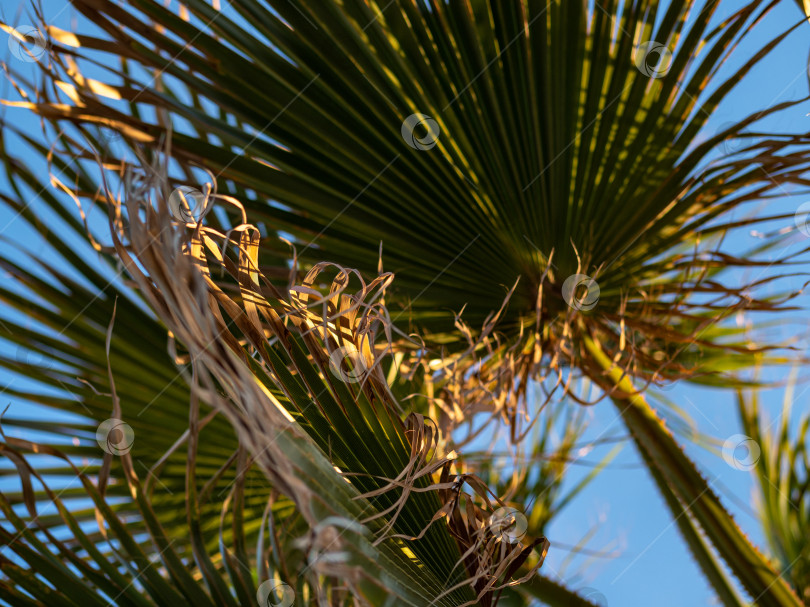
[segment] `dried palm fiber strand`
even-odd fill
[[[272,482],[298,504],[304,504],[303,512],[312,529],[309,546],[321,546],[324,536],[336,538],[378,521],[376,546],[387,540],[420,540],[436,521],[445,518],[462,557],[450,573],[457,575],[449,589],[434,599],[434,605],[461,587],[470,586],[477,592],[474,604],[493,604],[502,588],[523,582],[541,566],[549,545],[545,537],[509,546],[489,526],[492,506],[482,482],[470,474],[457,477],[472,485],[483,505],[476,505],[471,495],[461,500],[460,483],[448,481],[454,453],[440,455],[438,436],[421,415],[410,414],[403,429],[410,446],[410,459],[395,478],[378,478],[377,489],[353,496],[359,503],[401,490],[388,508],[359,518],[360,526],[342,513],[330,513],[327,526],[313,503],[323,506],[323,496],[312,492],[275,438],[267,445],[268,432],[300,442],[305,436],[294,417],[257,375],[258,367],[282,394],[290,388],[289,376],[302,373],[302,361],[296,357],[295,343],[304,343],[308,365],[317,367],[325,390],[357,396],[361,390],[372,405],[371,415],[393,417],[402,412],[382,373],[381,359],[392,351],[393,326],[381,298],[393,275],[383,273],[367,285],[359,273],[326,263],[313,266],[300,285],[291,285],[285,294],[261,273],[258,267],[259,231],[245,222],[224,234],[206,226],[203,221],[184,224],[173,221],[164,196],[157,196],[156,207],[148,202],[149,177],[118,201],[110,195],[110,227],[116,254],[170,331],[176,360],[190,359],[193,372],[188,378],[200,397],[226,416]],[[395,532],[403,506],[413,495],[430,492],[440,497],[440,506],[417,532]],[[363,575],[359,568],[344,566],[350,559],[338,545],[328,558],[322,556],[310,565],[315,571],[331,575],[340,574],[356,581]],[[324,296],[316,287],[322,273],[335,268],[337,273]],[[239,206],[233,198],[216,196],[211,187],[205,198]],[[533,554],[539,555],[517,580],[511,579]],[[362,288],[347,295],[350,276],[356,276]],[[369,475],[347,471],[344,480]],[[185,357],[176,350],[179,343],[188,351]],[[440,471],[441,481],[433,484],[431,478]],[[312,394],[314,407],[321,407],[316,394]],[[236,260],[228,252],[235,249]]]

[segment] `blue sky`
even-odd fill
[[[555,519],[547,533],[553,545],[543,572],[551,576],[558,574],[573,587],[590,587],[602,594],[610,607],[645,605],[680,607],[712,604],[713,592],[688,552],[667,509],[630,443],[609,466],[574,502]],[[735,93],[721,105],[705,131],[711,136],[723,125],[784,101],[808,96],[808,30],[806,25],[790,36],[736,88]],[[748,473],[728,466],[723,459],[695,444],[686,444],[687,453],[697,461],[731,513],[753,541],[762,546],[765,540],[753,510],[752,483]],[[690,415],[699,431],[722,440],[741,431],[736,416],[735,394],[679,384],[665,395]],[[782,2],[746,41],[735,59],[723,67],[720,76],[733,74],[746,56],[799,19],[799,11],[794,2]],[[0,209],[0,237],[9,238],[40,257],[47,253],[47,245],[31,233],[5,209]],[[625,435],[615,409],[606,401],[588,411],[592,418],[587,437]],[[810,103],[764,119],[761,127],[773,130],[810,130]],[[586,546],[591,550],[607,549],[619,553],[608,558],[577,557],[563,570],[569,551],[554,547],[554,541],[573,546],[591,529],[597,530]],[[68,30],[77,16],[64,0],[44,0],[42,4],[46,21]],[[4,1],[0,14],[4,21],[19,24],[32,22],[24,16],[28,3],[20,3],[22,16],[18,16],[17,0]],[[763,393],[763,404],[775,420],[782,407],[782,390],[776,389]],[[38,121],[18,110],[3,110],[6,118],[33,131],[39,129]],[[810,391],[804,383],[795,390],[794,414],[806,413]],[[742,251],[758,241],[746,232],[733,234],[732,245]],[[785,323],[774,329],[782,340],[796,335],[807,328]],[[804,200],[785,192],[785,199],[770,203],[783,210],[798,207]],[[574,467],[567,484],[572,487],[588,468]],[[596,463],[606,450],[598,448],[582,459]],[[769,379],[783,379],[788,370],[769,374]],[[730,7],[739,8],[741,2],[724,2],[726,15]],[[750,273],[740,273],[740,281],[758,278]],[[2,373],[0,381],[4,386],[11,378]],[[11,96],[6,84],[1,96]],[[785,251],[773,251],[774,259]],[[762,272],[780,271],[776,266]],[[799,303],[807,304],[804,294]]]

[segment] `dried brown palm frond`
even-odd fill
[[[341,577],[358,594],[361,582],[371,583],[362,567],[351,563],[340,544],[341,530],[323,529],[324,513],[347,520],[345,531],[357,532],[369,524],[379,536],[373,545],[392,549],[390,539],[407,539],[409,549],[449,587],[431,599],[437,606],[451,598],[455,605],[465,592],[475,592],[466,604],[494,604],[502,588],[517,583],[511,579],[538,545],[542,546],[540,559],[521,579],[527,579],[542,562],[548,544],[545,539],[507,548],[492,531],[484,542],[482,524],[493,513],[479,507],[470,523],[476,528],[476,540],[465,537],[458,550],[449,538],[458,536],[460,502],[443,494],[454,454],[441,455],[436,435],[415,415],[402,424],[399,407],[382,372],[382,360],[392,351],[389,315],[380,299],[392,277],[385,274],[348,293],[351,272],[340,267],[323,294],[317,289],[326,265],[313,268],[302,283],[282,292],[259,272],[257,230],[245,222],[224,234],[199,222],[179,225],[170,212],[165,191],[157,197],[157,208],[149,203],[148,190],[143,186],[125,192],[124,201],[110,200],[110,225],[115,250],[130,276],[176,340],[178,360],[188,357],[192,371],[185,373],[196,397],[209,404],[234,426],[242,444],[276,487],[291,498],[313,530],[314,561],[308,564],[315,574]],[[299,456],[311,457],[316,444],[338,471],[334,476],[361,493],[352,498],[364,507],[355,521],[350,521],[359,513],[328,509],[313,479],[304,475],[296,462]],[[290,452],[291,444],[306,444],[305,431],[313,443],[309,451]],[[190,417],[192,437],[198,417],[196,400]],[[326,555],[322,533],[336,538]],[[478,559],[474,570],[457,566],[471,558]],[[210,201],[236,202],[212,193]],[[441,469],[445,470],[438,482],[432,477]]]
[[[255,560],[244,548],[260,540],[274,544],[264,551],[271,561],[270,576],[293,585],[297,572],[319,553],[311,548],[333,531],[334,522],[321,526],[313,536],[293,503],[276,492],[258,465],[234,436],[231,424],[215,411],[201,415],[195,425],[194,456],[189,456],[189,389],[178,373],[190,360],[189,353],[174,339],[171,355],[166,357],[166,328],[138,301],[136,293],[85,264],[74,245],[57,247],[58,263],[51,264],[45,278],[25,272],[41,263],[34,258],[24,262],[2,261],[14,282],[22,279],[34,298],[23,301],[28,312],[42,319],[46,329],[26,327],[13,320],[7,321],[31,360],[20,357],[2,363],[53,390],[69,388],[73,394],[70,398],[10,387],[7,393],[13,404],[3,426],[27,437],[31,430],[52,438],[49,446],[81,462],[83,473],[91,479],[98,471],[99,446],[96,442],[96,425],[110,416],[112,387],[106,362],[108,355],[124,420],[135,430],[134,467],[161,535],[175,539],[172,548],[198,581],[203,579],[195,564],[207,549],[212,566],[205,566],[205,576],[221,575],[231,591],[242,593],[241,565]],[[96,509],[84,506],[57,514],[46,491],[33,486],[31,493],[41,507],[36,521],[20,519],[21,529],[34,523],[64,534],[65,514],[70,514],[85,532],[81,542],[98,542],[102,570],[117,562],[100,531],[93,531]],[[107,489],[109,513],[121,518],[119,530],[131,548],[149,554],[153,542],[142,524],[141,505],[132,500],[130,488],[119,479],[116,462]],[[76,485],[72,467],[48,462],[46,467],[59,498],[82,498],[85,489]],[[331,601],[345,600],[349,589],[328,577],[306,582],[299,576],[298,596],[325,595]],[[18,417],[22,399],[77,413],[76,422],[67,423],[55,418],[30,421]],[[422,384],[410,373],[401,373],[389,387],[399,395],[399,402],[423,411],[427,403],[418,395]],[[355,355],[331,358],[325,346],[319,358],[335,381],[351,380]],[[8,547],[28,567],[37,567],[37,554],[60,548],[29,543],[26,534]],[[591,605],[544,575],[539,585],[556,596],[559,605]],[[3,198],[20,213],[20,221],[44,231],[48,229],[12,194]],[[385,438],[377,437],[374,448],[356,454],[372,460],[392,448]],[[125,181],[130,192],[146,195],[147,182],[131,172]],[[237,293],[236,281],[224,277],[220,266],[210,273],[227,293]],[[13,284],[0,287],[3,300],[13,305],[24,305]],[[301,316],[303,283],[293,288],[288,306]],[[123,597],[143,592],[138,583],[140,569],[136,567],[120,588],[135,580]],[[22,164],[14,164],[16,185],[36,182]],[[74,267],[88,278],[89,287],[74,282],[59,264]],[[434,511],[428,508],[408,530],[423,531]],[[325,439],[323,451],[336,459],[343,442]],[[2,497],[11,506],[27,499],[21,490],[11,490]],[[328,293],[335,271],[328,267],[318,288]],[[308,414],[315,415],[316,407],[303,392],[296,392]],[[197,479],[196,502],[186,502],[189,479]],[[288,267],[274,273],[285,293],[290,271]],[[117,304],[118,311],[111,340],[107,343],[106,330]],[[82,550],[80,540],[67,538],[63,543],[68,550]],[[257,585],[268,576],[268,565],[257,567]],[[356,433],[346,433],[353,449],[364,443]],[[58,210],[60,202],[47,190],[42,198]],[[402,490],[392,490],[385,498],[396,506]],[[87,227],[78,219],[68,226],[81,235]],[[405,452],[400,467],[390,470],[406,470],[413,452]],[[64,326],[53,306],[75,320]],[[97,248],[105,255],[107,238],[94,238]],[[323,325],[322,305],[311,322],[318,327]],[[73,348],[50,336],[61,330]],[[192,508],[193,538],[189,538],[188,507]],[[520,600],[511,587],[503,591],[511,601]],[[352,273],[353,289],[363,290],[359,277]],[[379,537],[385,537],[383,527],[390,519],[379,519]],[[562,474],[556,470],[548,480],[560,482]],[[518,579],[529,573],[526,566],[514,576]],[[84,583],[99,593],[98,581]],[[161,606],[161,598],[150,594],[148,599]],[[84,182],[79,181],[79,191],[91,191]],[[361,519],[374,516],[371,510],[361,513]],[[336,521],[349,533],[345,519]],[[186,469],[191,458],[196,469]],[[65,447],[63,436],[74,443]]]

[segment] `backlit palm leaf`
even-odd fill
[[[810,439],[810,417],[803,415],[796,429],[791,429],[791,404],[794,398],[796,385],[791,385],[787,391],[779,419],[767,424],[768,419],[761,416],[758,395],[739,397],[740,411],[747,443],[753,451],[750,455],[756,486],[761,524],[771,552],[806,605],[810,605],[810,545],[806,531],[810,522],[810,463],[807,452]]]

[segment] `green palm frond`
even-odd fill
[[[460,3],[271,2],[272,9],[244,0],[222,13],[199,0],[187,3],[188,12],[178,16],[155,1],[132,2],[124,7],[80,1],[75,6],[116,40],[122,57],[162,73],[159,84],[133,80],[126,71],[109,68],[112,93],[59,63],[50,67],[52,81],[62,81],[70,95],[23,104],[53,121],[125,127],[132,141],[159,142],[167,133],[167,122],[143,119],[148,110],[190,124],[193,131],[173,130],[173,154],[179,161],[203,165],[227,183],[221,193],[255,192],[246,202],[250,219],[290,232],[299,244],[302,261],[329,259],[369,272],[383,241],[385,264],[397,273],[396,293],[407,318],[429,337],[451,331],[450,314],[465,305],[465,318],[476,328],[503,301],[504,287],[521,277],[505,317],[506,326],[535,319],[539,289],[544,290],[542,316],[556,337],[568,308],[562,290],[566,278],[577,273],[594,275],[601,291],[600,314],[586,317],[594,328],[616,337],[616,321],[649,341],[649,348],[637,348],[639,371],[655,369],[656,351],[671,355],[666,345],[701,331],[705,311],[717,317],[719,301],[708,307],[686,297],[691,291],[716,295],[725,307],[771,308],[767,301],[734,302],[736,290],[702,278],[704,268],[751,264],[749,259],[669,250],[718,234],[715,218],[799,180],[807,158],[789,146],[803,142],[801,135],[775,135],[743,148],[750,153],[705,165],[720,144],[779,107],[766,110],[700,144],[696,140],[709,115],[781,37],[725,81],[717,81],[701,104],[695,99],[752,25],[772,6],[765,2],[749,2],[716,29],[709,29],[718,3],[671,2],[665,9],[650,1],[598,4],[552,2]],[[111,48],[100,38],[51,33],[58,53]],[[635,61],[649,39],[665,49],[666,74]],[[412,114],[430,116],[428,144],[402,141]],[[113,109],[96,90],[128,100],[139,112],[129,117]],[[144,20],[161,23],[161,31],[141,26]],[[203,98],[216,105],[216,112],[204,111]],[[179,102],[190,93],[195,104]]]
[[[276,551],[275,538],[260,540],[255,557],[247,557],[242,514],[238,509],[241,487],[234,493],[234,512],[222,511],[223,522],[230,520],[235,533],[232,543],[220,545],[222,562],[218,568],[202,546],[202,531],[192,523],[197,506],[196,493],[189,496],[188,515],[192,522],[190,541],[196,545],[192,562],[183,558],[174,545],[179,541],[160,526],[152,506],[144,497],[128,453],[121,460],[141,518],[141,530],[125,523],[104,498],[103,491],[78,468],[71,468],[87,494],[93,501],[108,549],[106,554],[97,547],[98,540],[88,535],[57,493],[50,491],[41,476],[27,463],[21,449],[68,459],[57,451],[12,438],[2,445],[2,455],[14,461],[23,484],[27,517],[20,517],[8,497],[0,493],[0,506],[12,530],[2,529],[3,545],[15,558],[3,557],[3,570],[9,581],[0,582],[3,597],[13,605],[36,604],[30,599],[56,604],[175,605],[185,603],[204,605],[250,605],[269,582],[255,579],[257,571],[268,572],[267,566],[260,565]],[[323,535],[310,540],[327,542],[309,547],[307,565],[302,571],[312,581],[329,570],[318,562],[333,563],[333,570],[364,572],[346,581],[372,605],[389,599],[393,605],[419,605],[434,599],[442,593],[442,583],[422,567],[421,571],[398,547],[388,544],[378,548],[367,539],[363,525],[338,515],[323,516],[325,510],[339,511],[346,506],[356,517],[359,505],[343,490],[346,485],[338,475],[331,487],[327,477],[336,476],[329,463],[310,450],[311,461],[299,460],[301,477],[320,481],[323,523],[314,531]],[[31,479],[36,479],[47,493],[47,497],[72,535],[69,543],[51,533],[54,528],[40,522]],[[295,585],[303,599],[328,587],[323,583],[311,584],[303,578]],[[135,532],[148,533],[153,548],[146,553],[134,538]],[[308,449],[299,443],[291,452],[305,453]],[[460,604],[445,599],[434,602],[438,605]],[[36,527],[46,536],[40,540]]]
[[[9,250],[0,261],[10,280],[0,287],[0,297],[8,309],[17,309],[37,324],[4,318],[5,338],[13,345],[3,351],[2,367],[28,379],[28,383],[12,382],[5,392],[12,404],[3,419],[9,433],[34,432],[39,436],[53,437],[51,444],[82,463],[88,476],[97,473],[102,453],[95,439],[99,424],[112,416],[111,387],[107,372],[106,330],[117,306],[116,332],[110,344],[109,361],[122,402],[123,415],[137,437],[134,465],[139,475],[149,476],[158,518],[172,535],[183,536],[187,518],[183,512],[185,496],[185,443],[180,442],[188,428],[189,390],[167,350],[165,328],[105,262],[89,261],[83,251],[67,244],[85,232],[81,223],[67,214],[58,198],[48,188],[38,193],[45,205],[68,222],[59,238],[49,238],[55,256],[46,263],[23,251],[22,261]],[[240,446],[231,426],[217,416],[200,429],[199,475],[209,478],[219,475],[226,486],[238,475],[232,459]],[[50,228],[40,221],[35,208],[25,205],[27,188],[42,188],[36,177],[20,163],[11,183],[17,191],[2,195],[5,203],[18,214],[16,227],[30,226],[46,237]],[[250,534],[256,534],[266,503],[267,484],[262,474],[252,469],[246,476],[246,483],[260,488],[244,504]],[[75,476],[67,466],[48,469],[54,485],[65,491],[64,498],[84,495],[82,487],[61,488]],[[18,401],[34,402],[69,414],[71,418],[42,416]],[[203,515],[217,521],[223,502],[221,497],[204,506]],[[129,495],[124,486],[111,487],[110,494],[120,498]],[[94,517],[92,508],[73,513],[81,520]],[[117,505],[124,519],[134,504]],[[14,490],[8,494],[11,500],[19,497]]]
[[[700,535],[704,535],[720,554],[757,605],[800,605],[798,599],[790,587],[749,540],[726,510],[710,484],[684,452],[662,420],[650,406],[622,370],[609,359],[595,342],[588,342],[587,346],[602,366],[606,385],[626,426],[630,431],[668,505],[678,520],[685,518],[678,523],[691,551],[726,605],[740,605],[740,599],[724,572],[716,562],[708,544]]]
[[[810,605],[810,545],[806,531],[810,522],[810,463],[807,452],[810,441],[810,417],[802,415],[797,428],[791,429],[791,416],[795,385],[791,385],[785,394],[780,420],[766,425],[767,419],[762,417],[757,393],[753,393],[749,398],[739,394],[739,407],[746,437],[757,450],[751,454],[751,471],[755,478],[761,524],[771,552],[778,561],[784,573],[806,605]]]
[[[258,269],[259,235],[256,229],[245,223],[227,236],[198,224],[192,232],[175,226],[164,201],[158,203],[158,212],[150,205],[152,174],[146,174],[147,187],[126,191],[124,203],[110,211],[113,241],[118,257],[179,345],[178,360],[188,358],[193,372],[185,377],[196,387],[190,419],[191,441],[196,442],[196,395],[209,403],[234,426],[242,444],[277,487],[292,498],[313,529],[322,524],[323,514],[313,501],[326,498],[317,479],[306,483],[290,469],[299,457],[313,457],[290,447],[306,433],[333,465],[340,478],[374,507],[330,514],[373,525],[376,546],[405,540],[401,551],[412,555],[445,585],[431,596],[438,603],[493,605],[522,563],[533,563],[527,577],[542,564],[549,543],[543,538],[507,545],[488,522],[493,515],[489,489],[467,472],[450,484],[455,453],[446,451],[445,441],[423,416],[410,413],[403,424],[401,407],[389,389],[383,365],[392,351],[390,318],[381,300],[393,277],[386,273],[366,284],[357,273],[336,267],[324,263],[311,269],[302,283],[280,292]],[[473,496],[460,492],[466,482],[484,503],[476,506]],[[363,572],[333,567],[351,578]],[[432,477],[441,470],[439,483]]]

